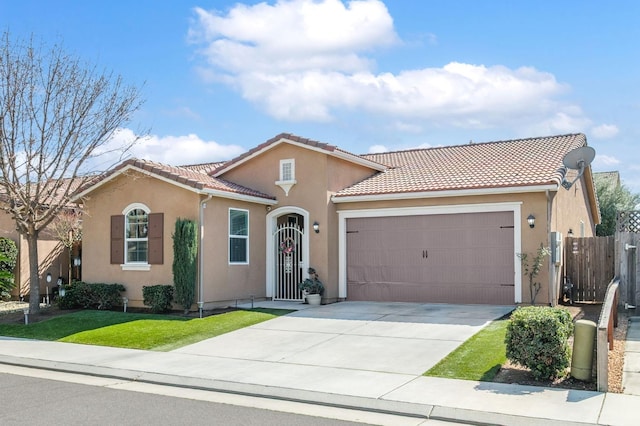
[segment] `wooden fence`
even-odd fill
[[[568,236],[565,240],[565,251],[564,274],[574,285],[574,300],[585,302],[603,302],[606,294],[607,285],[615,274],[615,239],[612,235],[608,237],[589,237],[581,238]]]

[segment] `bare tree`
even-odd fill
[[[7,31],[0,41],[0,192],[3,198],[0,207],[14,218],[18,232],[26,238],[29,254],[30,312],[39,313],[38,236],[69,204],[74,190],[80,185],[86,184],[91,178],[112,164],[106,165],[96,157],[110,152],[110,143],[114,133],[130,120],[132,114],[139,109],[142,103],[139,89],[124,83],[121,77],[97,69],[64,52],[61,46],[55,44],[50,47],[36,46],[33,40],[13,40]],[[118,151],[126,152],[135,141],[121,147]]]
[[[73,247],[82,240],[82,214],[81,209],[69,208],[60,211],[56,217],[52,222],[49,229],[55,238],[60,241],[67,250],[68,254],[68,279],[67,283],[71,285],[72,279],[73,257]]]

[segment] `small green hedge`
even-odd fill
[[[122,304],[122,300],[121,293],[125,291],[125,287],[121,284],[110,284],[98,283],[92,284],[81,282],[75,282],[71,285],[65,286],[65,295],[59,298],[58,305],[61,309],[75,309],[79,308],[108,309]]]
[[[143,301],[144,305],[149,306],[152,312],[156,313],[161,312],[165,312],[171,310],[174,293],[174,287],[170,285],[154,285],[152,286],[143,286]]]
[[[512,313],[507,329],[505,340],[507,359],[530,369],[533,377],[539,380],[552,379],[563,376],[570,363],[570,348],[567,340],[573,332],[573,324],[571,316],[568,310],[562,308],[540,307],[531,306],[519,308]]]

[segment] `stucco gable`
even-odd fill
[[[342,159],[349,162],[372,169],[372,171],[383,171],[388,167],[381,163],[345,151],[333,145],[328,144],[286,133],[281,133],[230,161],[226,163],[212,172],[212,176],[217,177],[223,176],[227,172],[241,165],[251,161],[254,158],[284,143],[290,144]]]

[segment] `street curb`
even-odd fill
[[[477,424],[513,426],[537,426],[543,421],[545,425],[558,426],[597,426],[597,423],[575,422],[537,417],[521,416],[509,414],[427,404],[415,403],[379,398],[371,398],[279,387],[180,376],[160,373],[139,371],[91,365],[0,355],[0,363],[9,365],[100,377],[127,380],[137,382],[251,396],[311,404],[413,417],[434,420],[465,422]]]

